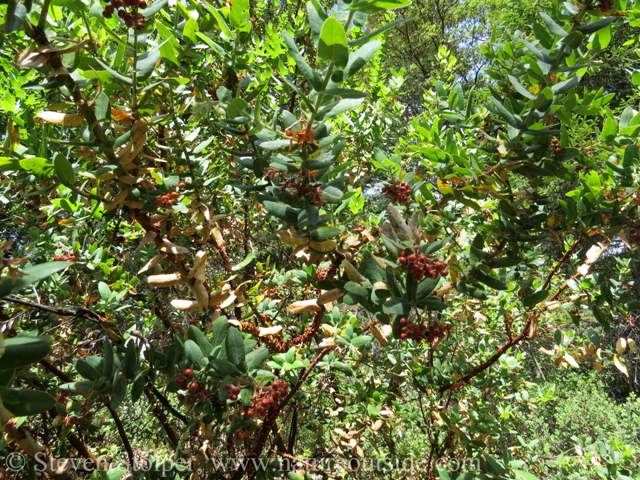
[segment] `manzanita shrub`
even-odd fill
[[[509,431],[509,412],[538,399],[519,378],[527,346],[541,347],[560,368],[615,368],[626,375],[638,352],[633,338],[620,337],[612,347],[599,334],[630,317],[640,306],[630,287],[631,260],[616,253],[637,248],[640,114],[628,107],[617,117],[607,106],[613,95],[580,87],[582,76],[598,74],[593,54],[606,48],[620,23],[640,27],[640,14],[631,1],[563,2],[526,32],[515,32],[508,42],[494,37],[480,47],[488,62],[486,89],[465,91],[454,74],[455,59],[442,48],[439,59],[450,75],[426,87],[424,110],[402,129],[397,119],[376,123],[376,115],[398,111],[395,90],[378,84],[385,32],[406,19],[391,12],[409,5],[408,0],[356,0],[291,6],[258,1],[25,1],[10,0],[3,8],[2,61],[7,134],[2,150],[0,196],[4,209],[0,354],[0,418],[5,456],[18,451],[31,458],[20,472],[5,468],[4,478],[33,477],[164,478],[508,478],[528,480],[553,469],[566,479],[567,465],[538,457],[526,438],[506,451],[494,447]],[[582,478],[585,465],[600,478],[626,479],[638,474],[637,453],[621,444],[604,445],[577,438],[576,456],[574,478]],[[572,144],[567,131],[588,116],[602,120],[596,151]],[[91,470],[104,451],[111,455],[123,452],[128,468]],[[62,458],[84,458],[94,464],[80,471]],[[366,28],[370,14],[387,20],[378,29]],[[605,276],[597,267],[605,258],[615,258]],[[445,458],[457,458],[464,468],[442,466]],[[563,196],[553,195],[560,183],[568,186]]]

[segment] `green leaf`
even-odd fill
[[[342,80],[346,80],[354,75],[370,61],[382,45],[382,41],[375,40],[367,43],[350,55],[348,63],[343,72]],[[356,97],[344,97],[347,98],[358,98]]]
[[[384,303],[383,307],[383,311],[386,313],[398,316],[405,316],[409,314],[411,310],[410,304],[403,298],[392,298]]]
[[[612,117],[608,117],[605,121],[601,135],[601,139],[605,141],[610,141],[614,139],[618,131],[616,122]]]
[[[57,176],[61,183],[66,186],[72,188],[75,186],[75,174],[72,166],[68,159],[62,154],[57,154],[54,161],[54,169]]]
[[[520,470],[518,470],[514,469],[514,473],[516,474],[517,480],[541,480],[536,476],[530,473]]]
[[[545,12],[541,12],[540,14],[544,22],[551,33],[558,36],[565,37],[568,35],[568,32],[566,31],[559,25]]]
[[[249,372],[256,369],[260,368],[269,356],[269,350],[264,347],[259,347],[259,348],[250,352],[245,356],[245,360],[247,365],[247,369]]]
[[[114,372],[114,356],[113,347],[109,339],[107,337],[104,341],[104,350],[103,354],[104,358],[103,367],[103,376],[107,378],[111,378]]]
[[[323,227],[316,229],[311,232],[311,238],[313,241],[320,242],[331,239],[340,234],[341,230],[337,227]]]
[[[0,395],[5,408],[11,412],[15,416],[21,417],[24,416],[30,416],[46,412],[56,405],[56,401],[54,397],[44,391],[15,388],[0,387]]]
[[[104,364],[103,359],[96,357],[88,357],[87,361],[78,358],[74,359],[74,366],[77,372],[84,378],[88,380],[95,381],[103,377],[104,373]]]
[[[363,45],[373,38],[389,29],[404,23],[409,22],[415,20],[410,17],[408,18],[403,18],[395,20],[383,26],[364,36],[350,42],[349,42],[348,46],[356,46]]]
[[[532,307],[541,302],[545,300],[549,296],[550,290],[539,290],[539,291],[529,294],[526,296],[521,298],[522,304],[526,307]]]
[[[250,4],[249,0],[234,0],[232,4],[229,20],[232,27],[240,32],[251,32],[250,9]]]
[[[324,23],[320,35],[318,49],[318,58],[327,61],[334,63],[337,67],[344,68],[347,66],[349,59],[349,54],[347,46],[347,40],[346,35],[341,23],[333,17],[329,17]]]
[[[112,410],[117,410],[124,400],[126,396],[128,386],[126,376],[118,374],[116,376],[110,398],[110,406]]]
[[[232,271],[238,271],[243,269],[247,266],[252,262],[254,258],[254,254],[253,253],[249,253],[242,262],[232,267]]]
[[[184,344],[185,357],[191,364],[197,367],[201,367],[207,365],[207,359],[204,355],[203,352],[196,342],[190,339],[187,339]]]
[[[530,92],[519,82],[517,78],[511,75],[507,75],[509,80],[516,90],[519,93],[525,97],[534,100],[536,97]]]
[[[133,382],[131,392],[131,399],[133,404],[137,403],[137,402],[141,397],[144,390],[145,382],[145,378],[141,375]]]
[[[443,311],[448,307],[446,303],[442,302],[439,297],[431,296],[427,296],[416,301],[416,306],[419,308],[425,308],[432,311]]]
[[[580,82],[580,77],[573,77],[569,79],[559,83],[552,86],[551,89],[554,94],[561,94],[569,90],[575,86]]]
[[[106,283],[102,281],[98,283],[98,290],[102,300],[108,300],[111,296],[111,291],[109,287]]]
[[[371,14],[384,11],[407,7],[411,4],[411,0],[365,0],[356,3],[352,3],[348,8],[348,10],[362,12],[367,14]]]
[[[0,370],[11,370],[23,367],[38,362],[47,356],[51,351],[51,347],[52,337],[46,336],[39,336],[35,337],[25,336],[19,336],[4,340],[4,353],[0,358]]]
[[[213,343],[213,347],[215,347],[223,344],[229,329],[230,328],[227,317],[223,316],[217,319],[214,323],[212,327]]]
[[[242,374],[239,369],[232,363],[226,360],[218,359],[211,359],[210,362],[211,367],[221,376],[237,376]]]
[[[31,157],[19,161],[19,166],[25,170],[32,172],[35,175],[39,177],[49,178],[54,174],[55,170],[54,165],[46,159],[37,157]]]
[[[505,108],[501,101],[493,97],[490,98],[492,102],[496,108],[500,116],[504,119],[506,123],[515,128],[520,129],[525,128],[524,123],[516,118],[507,108]]]
[[[126,348],[123,373],[127,379],[133,378],[135,374],[138,364],[139,359],[138,352],[136,345],[132,338],[126,343]]]
[[[133,86],[133,81],[132,79],[121,74],[109,66],[105,63],[98,59],[94,60],[100,65],[110,74],[117,80],[129,86]]]
[[[596,21],[590,24],[580,26],[578,29],[581,33],[588,34],[593,33],[603,28],[608,26],[616,21],[616,17],[610,16]]]
[[[23,23],[25,19],[28,12],[25,4],[16,2],[9,2],[9,6],[6,14],[3,34],[7,34],[21,29]]]
[[[498,290],[507,290],[507,285],[503,282],[479,271],[474,272],[474,277],[480,282],[486,285],[491,288]]]
[[[22,275],[16,279],[7,276],[1,277],[0,286],[0,298],[13,292],[17,292],[48,277],[53,274],[72,265],[72,262],[66,262],[56,261],[27,267],[22,270]]]
[[[245,356],[244,344],[242,335],[235,327],[231,327],[228,332],[225,341],[225,346],[228,360],[241,370],[244,370]]]
[[[213,347],[209,341],[200,329],[194,325],[190,325],[188,331],[188,338],[196,342],[200,348],[204,355],[208,357],[213,349]]]
[[[446,470],[443,468],[439,466],[436,466],[440,480],[451,480],[451,479]]]
[[[539,49],[531,43],[526,40],[522,39],[523,43],[528,50],[541,61],[549,65],[554,65],[556,62],[555,58],[551,56],[546,52],[544,52]]]
[[[197,44],[197,37],[196,35],[199,31],[198,23],[193,18],[189,18],[186,22],[183,31],[183,36],[188,38],[194,45]],[[139,62],[138,65],[139,67]]]
[[[332,96],[338,96],[344,98],[353,98],[351,99],[365,98],[369,96],[369,94],[358,90],[352,89],[332,88],[334,89],[323,90],[317,93],[321,95]]]
[[[313,88],[317,91],[323,90],[323,81],[319,73],[312,69],[304,59],[300,53],[293,39],[288,32],[283,32],[283,36],[290,55],[293,57],[300,71],[307,79]]]
[[[244,99],[240,98],[235,98],[228,106],[226,112],[228,118],[232,119],[237,117],[246,116],[250,116],[251,107]]]
[[[357,107],[363,103],[363,98],[356,99],[349,98],[338,101],[331,103],[322,108],[318,113],[318,121],[326,120],[336,115],[340,114]]]
[[[366,345],[372,342],[373,338],[369,336],[365,335],[362,335],[352,338],[350,344],[357,348]]]

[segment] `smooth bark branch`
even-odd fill
[[[532,318],[530,318],[526,323],[521,333],[512,339],[503,344],[490,358],[467,374],[457,381],[453,383],[444,386],[439,389],[440,394],[450,390],[454,390],[462,387],[468,384],[475,377],[489,368],[499,360],[502,355],[506,353],[509,349],[518,344],[522,341],[527,339],[529,334]]]

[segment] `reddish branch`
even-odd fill
[[[579,238],[570,248],[563,256],[554,268],[549,274],[541,290],[547,290],[554,276],[556,275],[563,264],[566,263],[573,254],[582,243],[584,238]]]
[[[130,443],[120,418],[116,411],[112,409],[108,403],[106,406],[113,418],[117,428],[120,437],[122,441],[128,456],[130,464],[132,467],[135,463],[135,457]]]
[[[156,417],[163,428],[169,440],[174,448],[178,446],[179,440],[177,436],[171,427],[167,418],[164,412],[155,402],[153,393],[149,387],[145,386],[144,391],[153,412]]]
[[[478,375],[488,369],[499,360],[502,355],[506,353],[509,349],[518,344],[522,341],[528,338],[530,328],[533,318],[530,318],[526,323],[521,333],[512,339],[504,343],[490,358],[457,381],[453,383],[443,386],[438,390],[441,394],[449,390],[454,390],[462,387],[466,385]],[[535,314],[536,318],[539,314]]]
[[[152,393],[165,408],[173,415],[180,420],[183,424],[187,425],[188,422],[186,416],[181,413],[174,408],[169,402],[165,396],[159,391],[156,388],[153,384],[149,383],[149,387]]]

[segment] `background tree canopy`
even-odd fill
[[[11,0],[0,3],[1,128],[0,184],[0,478],[291,479],[347,478],[508,479],[640,479],[638,316],[640,309],[640,190],[639,46],[640,8],[631,0],[543,1],[371,0],[290,2],[169,0]]]

